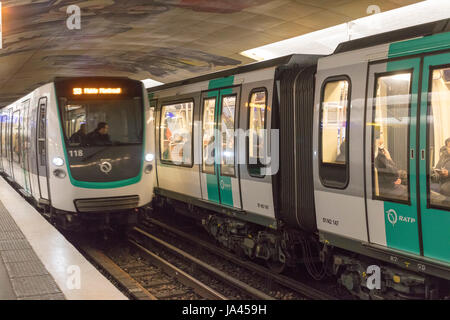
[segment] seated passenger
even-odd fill
[[[112,143],[108,134],[109,127],[107,123],[103,122],[99,122],[96,129],[92,132],[87,135],[86,140],[87,144],[94,146],[111,145]]]
[[[380,193],[379,195],[382,197],[396,198],[406,200],[408,192],[406,186],[402,184],[402,180],[400,176],[401,171],[397,167],[395,163],[392,159],[388,150],[384,147],[383,140],[379,138],[378,154],[375,160],[374,164],[378,171],[378,181]]]
[[[78,144],[83,145],[85,144],[86,136],[86,124],[81,124],[80,127],[80,129],[71,136],[69,140],[71,142],[69,143],[74,143]]]
[[[441,150],[439,160],[435,167],[432,171],[431,178],[432,182],[439,183],[439,192],[446,196],[450,196],[450,179],[449,175],[450,167],[450,138],[446,138],[445,145]]]

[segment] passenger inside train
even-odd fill
[[[432,206],[441,207],[450,207],[450,178],[449,174],[450,168],[450,67],[433,69],[429,99],[429,114],[427,123],[428,127],[429,171],[429,201]]]
[[[435,167],[432,171],[431,179],[435,186],[430,187],[444,196],[450,196],[450,179],[449,175],[450,165],[450,138],[447,138],[445,142],[445,146],[440,149],[440,155],[439,160]]]
[[[379,196],[383,197],[387,197],[394,198],[401,200],[406,200],[407,198],[408,191],[406,186],[402,184],[402,177],[401,179],[402,171],[397,166],[395,162],[393,161],[389,151],[384,145],[384,140],[381,136],[378,140],[378,150],[377,155],[375,159],[374,164],[378,174]]]
[[[107,123],[105,122],[100,122],[97,124],[97,128],[86,136],[86,144],[93,146],[111,145],[113,143],[112,142],[108,133],[109,127]]]
[[[82,145],[82,146],[86,144],[86,136],[87,136],[86,132],[87,132],[85,123],[82,123],[80,126],[79,130],[74,133],[69,139],[70,143],[74,143]]]

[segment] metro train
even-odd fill
[[[259,258],[279,273],[287,266],[303,266],[316,281],[331,276],[352,294],[362,299],[433,299],[450,297],[450,98],[450,19],[341,43],[332,55],[322,56],[295,54],[148,89],[150,108],[156,123],[155,134],[156,181],[154,203],[200,219],[208,232],[224,246],[250,258]]]
[[[147,95],[142,82],[125,78],[99,77],[76,77],[72,78],[57,78],[52,82],[40,87],[13,103],[0,110],[0,138],[1,148],[0,169],[2,174],[16,186],[20,192],[42,210],[48,218],[63,229],[76,230],[105,230],[115,227],[119,228],[128,226],[136,221],[138,209],[150,203],[152,199],[154,181],[152,132],[146,135],[147,121],[150,125]]]

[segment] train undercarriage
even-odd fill
[[[303,267],[313,279],[319,281],[332,278],[338,286],[357,298],[366,300],[393,299],[450,299],[450,285],[448,280],[404,270],[388,263],[359,254],[348,251],[320,242],[317,234],[308,234],[285,227],[281,222],[277,230],[272,229],[231,217],[176,200],[158,196],[153,203],[157,207],[172,210],[200,221],[205,230],[222,246],[232,251],[239,256],[254,260],[264,261],[273,272],[282,273],[287,268]]]

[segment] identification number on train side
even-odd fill
[[[84,154],[82,149],[78,149],[80,150],[70,150],[68,151],[71,158],[72,157],[83,157]]]

